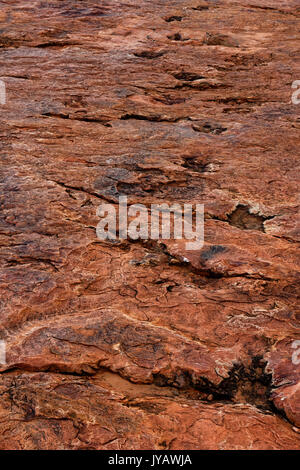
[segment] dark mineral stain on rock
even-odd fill
[[[212,258],[216,255],[225,251],[226,251],[226,247],[219,245],[214,245],[201,252],[201,259],[204,261],[206,261]]]

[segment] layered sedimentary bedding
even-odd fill
[[[300,78],[299,55],[300,6],[298,0],[88,0],[38,1],[9,0],[0,2],[0,77],[6,87],[6,103],[0,105],[1,135],[0,192],[0,336],[6,346],[6,361],[0,365],[0,449],[297,449],[300,442],[300,403],[299,258],[299,105],[292,103],[292,83]],[[96,235],[97,209],[102,202],[117,205],[122,194],[131,203],[205,204],[205,244],[200,250],[187,251],[185,240],[100,240]]]

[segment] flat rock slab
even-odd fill
[[[298,63],[300,8],[297,0],[214,0],[160,0],[25,2],[1,1],[0,77],[6,88],[6,103],[0,104],[1,159],[0,170],[0,337],[6,344],[6,361],[0,365],[0,449],[293,449],[300,448],[300,412],[299,253],[300,231],[299,208],[299,105],[293,104],[291,83],[300,78]],[[153,203],[205,204],[205,244],[200,250],[188,251],[184,240],[102,242],[96,235],[97,209],[102,202],[116,205],[123,194],[130,204],[141,203],[148,207]]]

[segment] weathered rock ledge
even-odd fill
[[[0,188],[0,336],[6,343],[6,362],[0,368],[0,449],[297,449],[300,442],[300,365],[293,359],[295,341],[299,340],[299,143],[299,107],[291,102],[291,83],[299,78],[299,0],[103,0],[4,1],[0,2],[0,78],[6,84],[6,105],[0,105],[1,139]],[[205,245],[201,250],[187,251],[184,241],[103,243],[96,236],[96,208],[105,201],[117,204],[119,195],[127,195],[129,203],[197,203],[205,205]]]

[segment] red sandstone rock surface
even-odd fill
[[[298,0],[141,0],[31,1],[0,1],[0,42],[1,78],[6,83],[7,103],[0,106],[1,134],[0,200],[0,252],[1,338],[7,342],[7,363],[0,366],[0,449],[299,449],[300,437],[299,365],[292,361],[294,340],[299,340],[299,106],[291,104],[292,82],[300,78],[299,57],[300,6]],[[127,195],[129,203],[200,203],[205,205],[205,245],[198,251],[186,251],[184,241],[106,243],[96,238],[97,208],[105,200],[117,204],[119,195]]]

